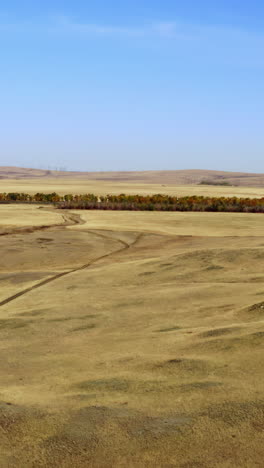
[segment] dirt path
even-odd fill
[[[64,228],[70,226],[72,226],[78,224],[85,224],[85,222],[81,217],[80,215],[66,212],[66,213],[61,214],[63,221],[63,223],[59,223],[46,225],[34,226],[30,226],[18,228],[11,228],[0,232],[0,236],[5,236],[17,234],[23,234],[34,233],[32,232],[47,230],[57,228]],[[43,210],[48,211],[54,211],[53,209],[45,208],[43,208]]]
[[[88,268],[103,259],[114,255],[124,250],[128,249],[132,246],[136,244],[143,235],[143,233],[139,233],[136,239],[130,244],[120,239],[113,238],[104,234],[95,232],[95,230],[87,230],[86,232],[108,240],[115,241],[122,245],[122,247],[114,251],[100,256],[95,259],[76,268],[59,273],[42,281],[15,294],[7,298],[0,302],[0,307],[5,305],[28,293],[45,285],[63,277],[82,270]],[[55,228],[60,227],[66,228],[66,227],[78,224],[86,224],[79,214],[71,214],[67,213],[63,214],[64,223],[50,226],[41,226],[19,230],[0,235],[9,235],[17,233],[31,233],[35,231],[51,228]]]

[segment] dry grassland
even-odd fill
[[[79,179],[67,177],[48,178],[48,177],[41,178],[21,179],[1,179],[0,192],[22,192],[32,194],[39,192],[48,193],[55,192],[61,195],[68,194],[78,194],[93,193],[97,195],[118,194],[122,193],[147,195],[160,193],[175,196],[187,196],[192,195],[224,197],[236,196],[243,198],[258,198],[263,197],[264,191],[263,187],[225,186],[187,185],[178,182],[176,183],[167,182],[163,183],[154,183],[151,179],[148,183],[130,180],[124,182],[113,179],[103,180],[97,181],[83,176]]]
[[[199,170],[195,169],[187,170],[158,170],[136,171],[80,172],[46,170],[25,168],[0,166],[0,177],[1,181],[8,179],[22,180],[27,179],[30,181],[37,180],[45,183],[46,180],[53,180],[53,185],[58,181],[74,180],[75,184],[87,181],[95,182],[97,184],[108,182],[114,185],[121,183],[147,184],[186,185],[196,185],[201,182],[208,181],[215,183],[226,183],[237,186],[250,187],[264,187],[264,173],[252,173],[234,172],[210,170]]]
[[[90,211],[62,212],[35,206],[0,206],[0,346],[1,350],[0,383],[0,468],[55,468],[118,467],[241,468],[262,467],[264,458],[264,380],[263,376],[264,322],[264,216],[256,214],[105,212]]]

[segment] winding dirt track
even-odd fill
[[[81,217],[80,215],[72,213],[67,213],[62,215],[63,221],[65,222],[61,223],[51,224],[47,225],[33,226],[21,227],[8,229],[1,232],[0,231],[0,236],[5,236],[17,234],[27,234],[32,233],[38,231],[48,230],[58,228],[64,228],[70,226],[72,226],[78,224],[85,224],[85,222]],[[44,208],[45,211],[51,211],[50,209],[46,208],[47,209]]]
[[[132,246],[136,244],[143,235],[143,233],[139,233],[136,239],[130,244],[120,239],[115,239],[111,237],[104,234],[95,232],[95,230],[87,230],[86,232],[108,240],[115,241],[122,245],[122,247],[112,252],[103,255],[95,259],[76,268],[59,273],[42,281],[11,296],[7,298],[0,302],[0,307],[5,305],[30,292],[58,279],[71,274],[82,270],[88,268],[103,259],[114,255],[124,250],[128,249]],[[74,225],[79,224],[86,224],[79,214],[72,214],[67,213],[63,214],[64,223],[47,226],[39,226],[30,228],[14,229],[13,230],[0,235],[11,235],[17,233],[24,233],[24,234],[46,229],[63,228]]]

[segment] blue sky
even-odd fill
[[[259,172],[264,172],[264,142],[263,135],[264,107],[264,3],[260,0],[223,0],[216,2],[205,0],[174,0],[92,1],[76,0],[14,1],[0,1],[0,165],[15,165],[27,167],[62,167],[72,170],[122,170],[189,169],[193,168]]]

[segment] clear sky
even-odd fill
[[[123,170],[188,169],[192,168],[260,172],[264,172],[264,0],[127,0],[44,0],[1,0],[0,5],[0,165],[12,165],[47,168],[63,167],[72,170]]]

